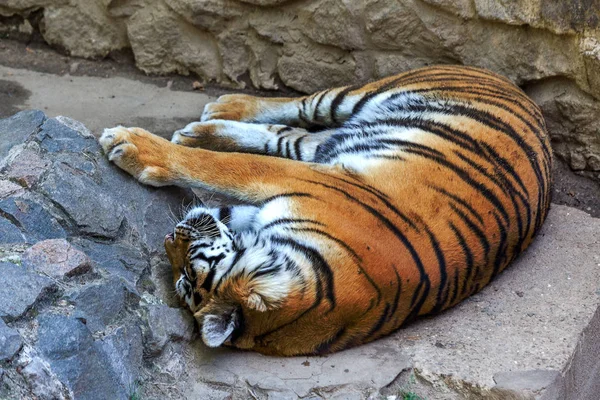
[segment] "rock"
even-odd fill
[[[531,370],[529,371],[516,371],[502,372],[495,374],[493,378],[496,383],[496,387],[520,392],[525,390],[531,392],[538,393],[550,385],[560,375],[559,371],[545,370]]]
[[[349,50],[364,49],[366,45],[366,41],[364,36],[361,22],[359,20],[364,11],[362,2],[329,0],[323,0],[311,3],[301,10],[300,15],[304,16],[306,22],[302,27],[303,33],[318,43],[329,45]]]
[[[9,157],[8,166],[6,173],[8,178],[20,183],[22,185],[26,187],[31,187],[36,183],[46,170],[51,163],[40,156],[40,151],[39,146],[35,143],[29,143],[29,145],[24,148],[13,157]]]
[[[130,289],[135,288],[138,280],[145,270],[149,269],[149,263],[148,256],[140,249],[126,243],[104,244],[85,239],[78,238],[73,241],[74,245],[84,251],[98,267],[122,278],[130,284]]]
[[[46,118],[42,111],[33,110],[31,111],[25,111],[18,113],[11,117],[0,120],[0,160],[7,156],[9,151],[14,145],[23,143],[27,138],[36,133]]]
[[[63,45],[73,56],[86,57],[104,57],[111,51],[126,47],[128,43],[125,24],[111,19],[107,12],[103,2],[91,2],[84,0],[77,0],[66,4],[49,6],[44,9],[44,22],[42,33],[45,40],[49,43]]]
[[[176,341],[181,340],[190,341],[194,337],[195,329],[195,320],[188,310],[177,308],[172,308],[165,305],[151,305],[148,310],[148,323],[150,334],[149,340],[148,340],[151,351],[156,353],[160,352],[167,342],[170,340]]]
[[[36,138],[39,142],[41,147],[49,153],[66,152],[72,153],[97,152],[99,147],[93,136],[82,135],[81,133],[56,119],[49,119],[42,125],[39,133],[37,133]]]
[[[100,341],[100,345],[110,364],[112,370],[120,382],[120,386],[131,390],[132,385],[141,378],[140,376],[143,363],[143,349],[142,334],[140,326],[142,321],[135,321],[118,328],[110,335],[105,337]]]
[[[18,332],[15,330],[7,326],[1,318],[0,321],[0,362],[8,361],[13,359],[13,358],[21,348],[23,342]]]
[[[63,392],[63,387],[56,377],[51,371],[50,367],[47,362],[38,357],[35,357],[30,360],[26,366],[21,369],[21,374],[27,383],[32,394],[36,396],[37,399],[44,400],[61,400],[65,399]]]
[[[76,399],[97,399],[100,393],[103,398],[118,399],[127,399],[127,389],[118,384],[119,380],[110,366],[110,362],[94,341],[90,332],[84,324],[76,318],[52,314],[44,314],[39,317],[38,341],[37,346],[50,365],[52,370],[63,383],[67,385]]]
[[[41,203],[29,196],[21,197],[10,197],[0,200],[0,213],[4,215],[12,223],[21,229],[28,243],[33,243],[39,240],[67,237],[65,231],[52,215],[48,212]]]
[[[282,57],[278,60],[278,72],[281,79],[286,85],[300,91],[313,92],[333,86],[340,86],[347,82],[349,76],[354,76],[356,64],[353,58],[349,55],[338,49],[326,47],[316,47],[312,46],[307,43],[298,43],[284,46]],[[304,72],[309,69],[313,72],[310,75]]]
[[[136,62],[139,68],[148,73],[160,73],[175,72],[185,74],[193,72],[208,80],[215,80],[221,76],[220,67],[212,61],[219,58],[218,50],[214,38],[203,31],[194,29],[195,27],[179,23],[183,19],[161,2],[154,2],[141,8],[129,19],[128,28],[128,34],[131,46],[136,56]]]
[[[37,243],[27,250],[22,256],[22,261],[24,266],[56,278],[71,277],[89,272],[92,268],[91,260],[86,254],[74,248],[70,243],[63,239],[52,239],[42,241]]]
[[[2,283],[0,286],[0,318],[11,320],[19,318],[26,312],[48,291],[52,290],[54,286],[51,280],[28,271],[23,267],[10,263],[4,262],[0,262],[0,274],[2,277]]]
[[[25,243],[25,238],[21,233],[17,226],[16,226],[8,220],[3,217],[0,217],[0,244],[8,244]]]
[[[10,196],[13,195],[17,196],[23,193],[24,193],[24,191],[22,187],[8,180],[0,179],[0,199],[2,199]]]
[[[125,285],[121,279],[117,277],[113,277],[106,283],[87,287],[82,290],[71,295],[70,300],[74,303],[75,307],[74,317],[82,320],[89,330],[93,332],[104,330],[108,325],[117,321],[124,316],[127,306],[131,304],[137,304],[139,297],[130,291]]]

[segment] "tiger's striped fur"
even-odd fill
[[[374,340],[393,331],[417,317],[441,312],[484,287],[529,245],[545,219],[550,204],[551,150],[541,111],[522,91],[503,77],[477,68],[442,66],[416,70],[368,84],[327,90],[301,98],[259,98],[242,95],[227,95],[206,106],[201,120],[175,132],[171,143],[138,128],[108,128],[100,140],[110,160],[145,183],[156,186],[175,185],[208,188],[248,202],[250,206],[192,210],[164,241],[178,291],[201,325],[204,341],[211,346],[225,344],[269,354],[291,355],[327,353]]]

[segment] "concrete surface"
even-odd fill
[[[205,104],[213,99],[202,92],[184,91],[175,91],[168,87],[159,87],[155,85],[121,77],[107,78],[84,76],[57,75],[0,66],[0,79],[14,82],[28,92],[16,106],[17,110],[34,109],[41,109],[50,117],[65,115],[81,122],[97,136],[104,128],[118,125],[139,126],[165,137],[170,137],[172,132],[199,118]]]

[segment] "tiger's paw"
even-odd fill
[[[216,102],[206,104],[201,119],[202,122],[218,119],[223,120],[230,120],[235,121],[250,122],[254,120],[259,110],[259,98],[253,96],[238,94],[231,94],[229,95],[224,95],[219,97]]]
[[[136,178],[141,182],[153,186],[162,186],[171,184],[174,179],[168,165],[168,155],[172,144],[166,140],[150,133],[140,128],[128,128],[120,126],[106,129],[98,140],[109,160]]]

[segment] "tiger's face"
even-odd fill
[[[221,221],[209,214],[208,210],[201,207],[196,207],[186,214],[183,220],[176,225],[173,232],[166,235],[165,240],[165,249],[173,270],[173,277],[176,293],[192,312],[198,311],[208,303],[212,296],[212,290],[220,277],[230,264],[236,253],[236,247],[233,233]]]

